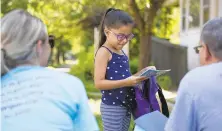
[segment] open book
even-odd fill
[[[151,69],[148,69],[144,70],[142,73],[141,72],[139,76],[144,76],[148,77],[157,76],[164,74],[170,71],[171,71],[171,69],[165,70],[161,70]]]

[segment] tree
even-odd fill
[[[130,58],[133,58],[138,51],[137,50],[137,42],[141,43],[140,44],[139,46],[140,52],[139,58],[140,64],[140,69],[150,64],[151,54],[151,36],[154,35],[158,37],[169,39],[175,26],[175,18],[172,17],[172,13],[175,8],[179,6],[177,1],[176,0],[169,2],[169,0],[159,0],[161,1],[153,0],[148,1],[146,0],[130,0],[129,4],[127,3],[123,0],[114,1],[107,4],[108,3],[99,3],[98,4],[96,0],[94,2],[88,1],[89,3],[85,5],[91,5],[89,6],[84,6],[87,13],[86,12],[87,15],[80,20],[79,23],[83,29],[90,31],[88,32],[93,32],[94,27],[99,25],[102,16],[104,11],[108,8],[112,7],[121,9],[126,11],[131,10],[136,22],[136,29],[133,31],[136,36],[138,39],[131,41],[130,47],[135,49],[130,51]],[[87,12],[86,8],[91,9]],[[163,6],[164,1],[165,5]]]
[[[56,39],[55,46],[52,56],[54,63],[61,64],[59,59],[63,57],[65,52],[74,49],[74,53],[78,53],[79,51],[83,51],[87,52],[89,49],[89,47],[93,45],[93,31],[94,27],[99,25],[101,18],[103,14],[106,9],[112,7],[121,9],[133,14],[136,22],[136,28],[134,29],[134,33],[137,37],[132,42],[134,46],[130,45],[133,49],[134,53],[130,56],[131,59],[134,54],[136,58],[137,57],[136,53],[140,52],[139,57],[140,64],[139,69],[140,69],[150,64],[151,52],[151,35],[167,38],[172,34],[172,30],[168,28],[172,28],[172,22],[169,21],[170,17],[165,17],[166,12],[170,12],[169,8],[165,8],[162,3],[170,1],[168,0],[129,0],[129,4],[124,0],[112,0],[108,1],[94,0],[67,0],[63,1],[59,0],[19,0],[21,1],[13,0],[2,0],[1,6],[2,8],[2,14],[6,14],[9,10],[17,8],[22,8],[42,19],[47,26],[49,34],[54,34]],[[139,45],[139,52],[137,49],[137,43],[141,43]],[[61,47],[65,47],[64,49]]]
[[[1,0],[1,13],[4,14],[15,8],[18,8],[27,9],[28,6],[27,6],[29,2],[27,1],[29,0],[18,0],[20,1],[12,0]]]
[[[163,4],[166,0],[150,0],[150,1],[146,3],[142,2],[144,3],[142,9],[140,9],[136,1],[134,0],[129,0],[129,7],[132,11],[133,16],[135,17],[135,21],[140,32],[139,36],[140,40],[140,44],[139,49],[140,50],[139,55],[139,69],[141,69],[148,66],[150,64],[151,60],[151,50],[152,46],[151,41],[152,31],[154,24],[154,22],[157,12],[162,8]],[[141,2],[140,0],[138,3]]]

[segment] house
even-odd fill
[[[200,33],[203,26],[207,21],[216,17],[222,17],[222,0],[180,0],[181,24],[180,22],[180,44],[188,47],[188,68],[189,70],[199,66],[199,60],[198,56],[192,48],[199,44]]]

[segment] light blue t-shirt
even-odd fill
[[[222,131],[222,62],[213,64],[207,66],[199,67],[190,72],[185,76],[181,82],[178,93],[175,106],[166,125],[165,130],[168,131]]]
[[[98,126],[95,118],[90,110],[88,103],[88,99],[85,92],[84,86],[81,81],[77,78],[70,75],[41,67],[23,66],[12,70],[1,78],[1,109],[2,131],[99,131]]]

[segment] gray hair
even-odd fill
[[[208,21],[204,26],[202,30],[201,36],[201,40],[207,45],[209,49],[215,56],[217,58],[220,60],[222,60],[222,17],[218,17],[220,18],[215,18],[211,20]]]
[[[18,65],[27,63],[38,64],[37,57],[38,55],[35,48],[34,48],[38,40],[42,40],[44,42],[49,39],[48,38],[47,31],[45,24],[38,18],[33,16],[27,12],[23,10],[19,9],[17,9],[8,13],[2,18],[1,19],[1,75],[7,73],[10,69],[14,68]]]

